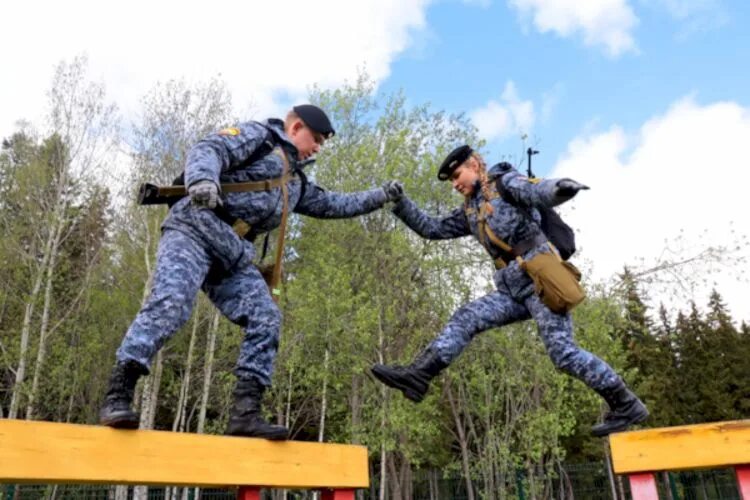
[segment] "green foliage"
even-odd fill
[[[562,461],[589,461],[603,456],[603,441],[589,437],[589,427],[607,410],[597,395],[581,383],[555,371],[531,321],[481,333],[454,364],[435,381],[425,401],[417,406],[373,380],[368,371],[373,362],[407,363],[441,330],[455,308],[492,290],[492,266],[479,245],[470,239],[434,242],[417,238],[385,209],[357,219],[330,221],[292,217],[287,243],[282,308],[284,320],[273,388],[268,395],[269,417],[288,425],[298,439],[362,443],[370,450],[374,471],[387,470],[386,482],[393,496],[409,490],[415,472],[466,476],[485,498],[501,497],[521,485],[539,497],[551,496],[551,479]],[[205,133],[233,121],[226,86],[217,79],[199,85],[176,81],[160,85],[143,98],[143,114],[128,135],[130,184],[124,197],[114,183],[105,184],[74,172],[75,161],[64,135],[50,134],[40,139],[27,127],[4,141],[0,156],[0,364],[0,407],[3,417],[9,405],[20,354],[19,335],[44,250],[44,234],[54,200],[67,199],[64,232],[52,285],[48,351],[37,399],[37,418],[94,424],[115,352],[148,289],[164,208],[138,207],[132,203],[134,186],[143,180],[167,182],[181,171],[189,147]],[[695,306],[685,313],[649,310],[642,283],[626,269],[616,289],[588,283],[589,298],[574,311],[576,342],[610,363],[646,402],[652,413],[651,426],[745,417],[750,409],[750,327],[735,326],[717,291],[702,315]],[[364,77],[335,91],[313,90],[312,100],[328,110],[339,131],[308,174],[328,190],[345,192],[374,188],[391,179],[401,179],[409,196],[431,214],[445,214],[463,201],[434,175],[445,153],[458,143],[482,144],[466,118],[408,104],[403,94],[376,95],[374,83]],[[172,429],[185,383],[185,431],[223,432],[231,400],[232,372],[243,332],[223,318],[214,329],[213,306],[202,295],[196,302],[193,319],[163,348],[163,367],[155,428]],[[31,331],[38,332],[42,320],[37,295]],[[54,188],[61,175],[71,175],[62,193]],[[39,348],[37,333],[31,336],[30,356]],[[202,398],[206,397],[205,422],[199,425]],[[209,393],[202,390],[210,367]],[[19,389],[28,393],[29,381]]]

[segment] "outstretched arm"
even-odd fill
[[[460,207],[455,209],[448,215],[442,218],[432,217],[417,207],[413,201],[404,196],[398,202],[392,209],[393,213],[407,225],[412,230],[424,238],[431,239],[448,239],[461,237],[471,234],[470,228],[464,210]]]
[[[553,207],[565,202],[575,196],[579,190],[590,189],[586,186],[568,178],[556,179],[528,179],[510,166],[499,177],[502,187],[501,191],[503,196],[523,205],[541,207]]]
[[[348,218],[369,213],[382,207],[388,199],[384,190],[380,188],[350,193],[329,192],[310,181],[305,189],[305,194],[295,207],[294,212],[318,218],[332,219],[337,218]]]

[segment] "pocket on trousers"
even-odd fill
[[[521,265],[534,282],[535,292],[546,306],[554,312],[561,314],[567,313],[585,299],[585,292],[580,283],[581,273],[574,265],[566,261],[562,261],[556,254],[545,252],[536,255],[527,261],[523,261]]]

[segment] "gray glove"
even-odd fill
[[[574,197],[580,190],[588,190],[589,187],[570,179],[560,179],[556,184],[555,197],[557,202],[560,203],[567,201]]]
[[[188,191],[192,204],[198,207],[203,207],[211,209],[215,208],[218,203],[220,203],[218,186],[212,180],[201,180],[189,186]]]
[[[403,185],[400,181],[390,180],[392,181],[386,181],[382,186],[386,196],[386,201],[398,202],[402,198],[404,194]]]

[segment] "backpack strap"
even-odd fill
[[[472,214],[477,213],[478,238],[483,247],[490,251],[490,242],[500,251],[500,257],[494,259],[495,267],[499,269],[505,267],[509,261],[513,259],[513,249],[492,230],[488,223],[487,218],[491,212],[490,207],[490,202],[487,200],[483,201],[478,211],[468,205],[468,198],[464,203],[464,210],[467,217]],[[494,198],[499,197],[499,192]]]
[[[278,303],[281,292],[278,287],[281,280],[284,248],[285,234],[289,211],[288,188],[286,183],[282,183],[281,186],[283,204],[281,221],[278,229],[279,233],[276,249],[274,265],[269,286],[273,300]],[[283,162],[283,171],[282,178],[289,175],[290,168],[288,159],[286,154],[281,147],[276,149]]]
[[[520,259],[523,254],[536,247],[547,242],[547,237],[541,233],[521,241],[515,245],[511,246],[497,235],[491,228],[487,220],[489,213],[490,202],[485,200],[481,205],[478,211],[469,205],[467,200],[464,201],[464,210],[467,216],[471,214],[477,213],[478,235],[479,242],[489,251],[490,250],[489,243],[493,244],[499,252],[500,256],[494,260],[495,268],[500,269],[506,267],[508,263],[515,259]],[[503,194],[510,194],[506,191],[501,191],[502,187],[500,181],[501,176],[496,179],[497,196],[492,196],[491,199],[501,197],[513,205],[518,206],[516,203],[512,202],[503,196]]]
[[[269,191],[275,188],[285,185],[289,182],[297,179],[297,175],[293,173],[286,173],[280,177],[258,181],[253,181],[237,183],[222,183],[220,186],[222,193],[252,192]],[[183,196],[188,194],[184,185],[161,186],[148,185],[155,189],[154,196],[171,198],[178,196]]]
[[[513,194],[506,189],[505,188],[502,182],[502,179],[512,168],[511,164],[506,163],[499,164],[502,170],[494,179],[495,188],[500,196],[507,202],[516,207],[519,207],[520,203],[513,195]]]

